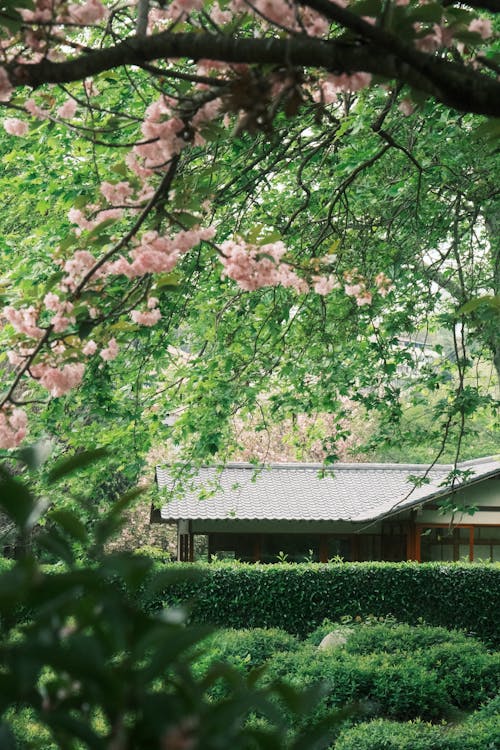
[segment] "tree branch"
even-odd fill
[[[402,60],[400,41],[387,34],[389,40],[383,49],[379,39],[357,45],[339,41],[326,41],[304,36],[285,39],[275,38],[240,38],[208,33],[174,33],[166,31],[147,37],[131,36],[112,47],[61,62],[53,62],[47,59],[33,64],[12,64],[7,67],[12,84],[16,86],[26,85],[36,88],[47,83],[66,83],[83,79],[117,67],[133,65],[140,66],[146,62],[159,59],[184,58],[193,60],[208,59],[232,63],[314,67],[337,73],[363,71],[405,83],[432,96],[449,107],[462,111],[492,116],[500,116],[500,83],[488,75],[459,64],[408,47]]]

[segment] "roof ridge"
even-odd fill
[[[260,464],[245,462],[229,462],[223,465],[213,464],[202,464],[199,469],[237,469],[259,471],[274,469],[294,471],[306,469],[329,472],[337,470],[357,471],[370,470],[393,470],[450,471],[454,469],[456,465],[449,463],[444,464],[416,463],[403,463],[363,462],[351,463],[341,462],[328,465],[320,463],[294,462],[272,462]],[[456,464],[457,468],[478,466],[490,463],[500,463],[500,457],[490,456],[467,460]],[[157,470],[168,470],[170,464],[156,465]]]

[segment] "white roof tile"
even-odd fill
[[[369,521],[448,493],[450,487],[443,486],[443,481],[452,469],[452,465],[436,465],[429,472],[427,466],[416,464],[337,464],[327,469],[321,465],[287,463],[256,467],[250,464],[228,464],[223,468],[203,467],[185,489],[183,497],[173,499],[161,508],[161,518],[165,521],[184,519],[216,520],[229,519],[248,520]],[[472,471],[471,477],[457,481],[456,488],[500,473],[500,461],[491,457],[460,463],[457,468]],[[172,482],[168,468],[157,467],[156,474],[159,487],[167,498]],[[428,483],[418,487],[410,481],[409,476],[425,477],[427,472]]]

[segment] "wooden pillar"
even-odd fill
[[[254,534],[253,555],[253,562],[259,562],[261,557],[262,541],[262,534]]]
[[[355,562],[359,561],[359,537],[356,533],[351,536],[351,560]]]
[[[417,562],[421,562],[421,534],[422,526],[415,524],[414,549],[415,559]]]
[[[472,525],[469,529],[469,561],[472,562],[474,561],[474,528]]]
[[[416,552],[417,542],[417,532],[415,523],[410,522],[407,529],[406,536],[406,559],[409,561],[416,560],[417,558]]]
[[[322,533],[319,537],[319,561],[322,563],[328,563],[328,537]]]
[[[186,535],[187,537],[188,554],[187,558],[189,562],[193,562],[194,560],[194,534],[190,533]]]

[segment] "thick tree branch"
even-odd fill
[[[335,73],[363,71],[399,81],[428,94],[450,107],[462,111],[492,116],[500,116],[500,83],[490,76],[453,62],[417,51],[408,47],[405,60],[399,55],[401,43],[393,41],[382,49],[380,40],[355,45],[340,41],[328,42],[304,36],[285,39],[250,38],[245,39],[215,34],[174,33],[166,31],[149,37],[129,37],[115,46],[61,62],[53,62],[46,59],[34,64],[18,64],[8,67],[12,85],[27,85],[35,88],[46,83],[66,83],[83,79],[117,67],[131,65],[140,66],[149,61],[162,59],[185,58],[193,60],[209,59],[232,63],[267,64],[320,68]]]

